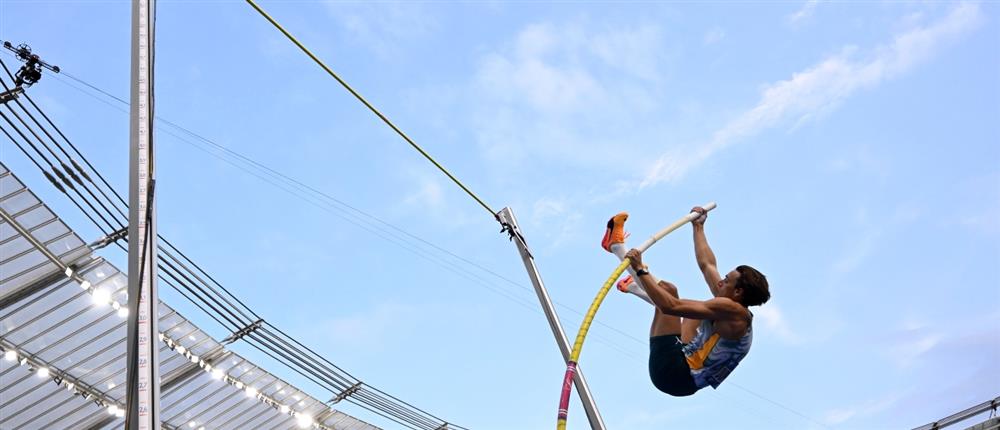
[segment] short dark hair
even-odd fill
[[[740,275],[734,287],[743,289],[742,302],[745,306],[756,306],[767,302],[770,298],[769,286],[765,276],[757,270],[747,265],[740,265],[735,269]]]

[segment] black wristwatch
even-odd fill
[[[649,275],[651,273],[647,270],[643,269],[640,269],[635,271],[637,276]]]

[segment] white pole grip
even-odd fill
[[[643,252],[663,237],[700,216],[697,212],[691,212],[669,226],[658,232],[651,237],[639,247],[639,251]],[[715,202],[710,202],[700,207],[702,207],[707,212],[716,208],[717,206]]]

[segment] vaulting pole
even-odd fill
[[[128,302],[126,424],[126,430],[160,430],[160,401],[158,342],[158,298],[156,282],[157,252],[154,196],[155,190],[153,137],[153,72],[155,0],[132,0],[130,154],[130,171],[128,249]]]
[[[510,208],[504,208],[498,214],[501,223],[510,227],[513,240],[516,244],[541,305],[563,357],[564,361],[569,361],[571,351],[568,340],[561,326],[560,322],[535,264],[533,257],[528,250],[519,229],[515,216]],[[604,430],[605,426],[585,379],[581,369],[577,368],[573,379],[587,415],[592,429],[597,430]]]

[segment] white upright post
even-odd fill
[[[562,328],[558,317],[531,254],[528,250],[519,229],[516,218],[510,208],[505,207],[498,214],[499,219],[510,229],[512,236],[517,247],[546,317],[564,360],[568,362],[572,348]],[[578,366],[574,376],[574,382],[592,430],[605,430],[605,426],[594,399],[581,369]]]
[[[130,131],[130,178],[128,244],[128,302],[126,424],[126,430],[160,430],[159,398],[160,392],[158,345],[158,297],[156,285],[156,242],[153,132],[153,72],[155,0],[132,0],[131,100]]]

